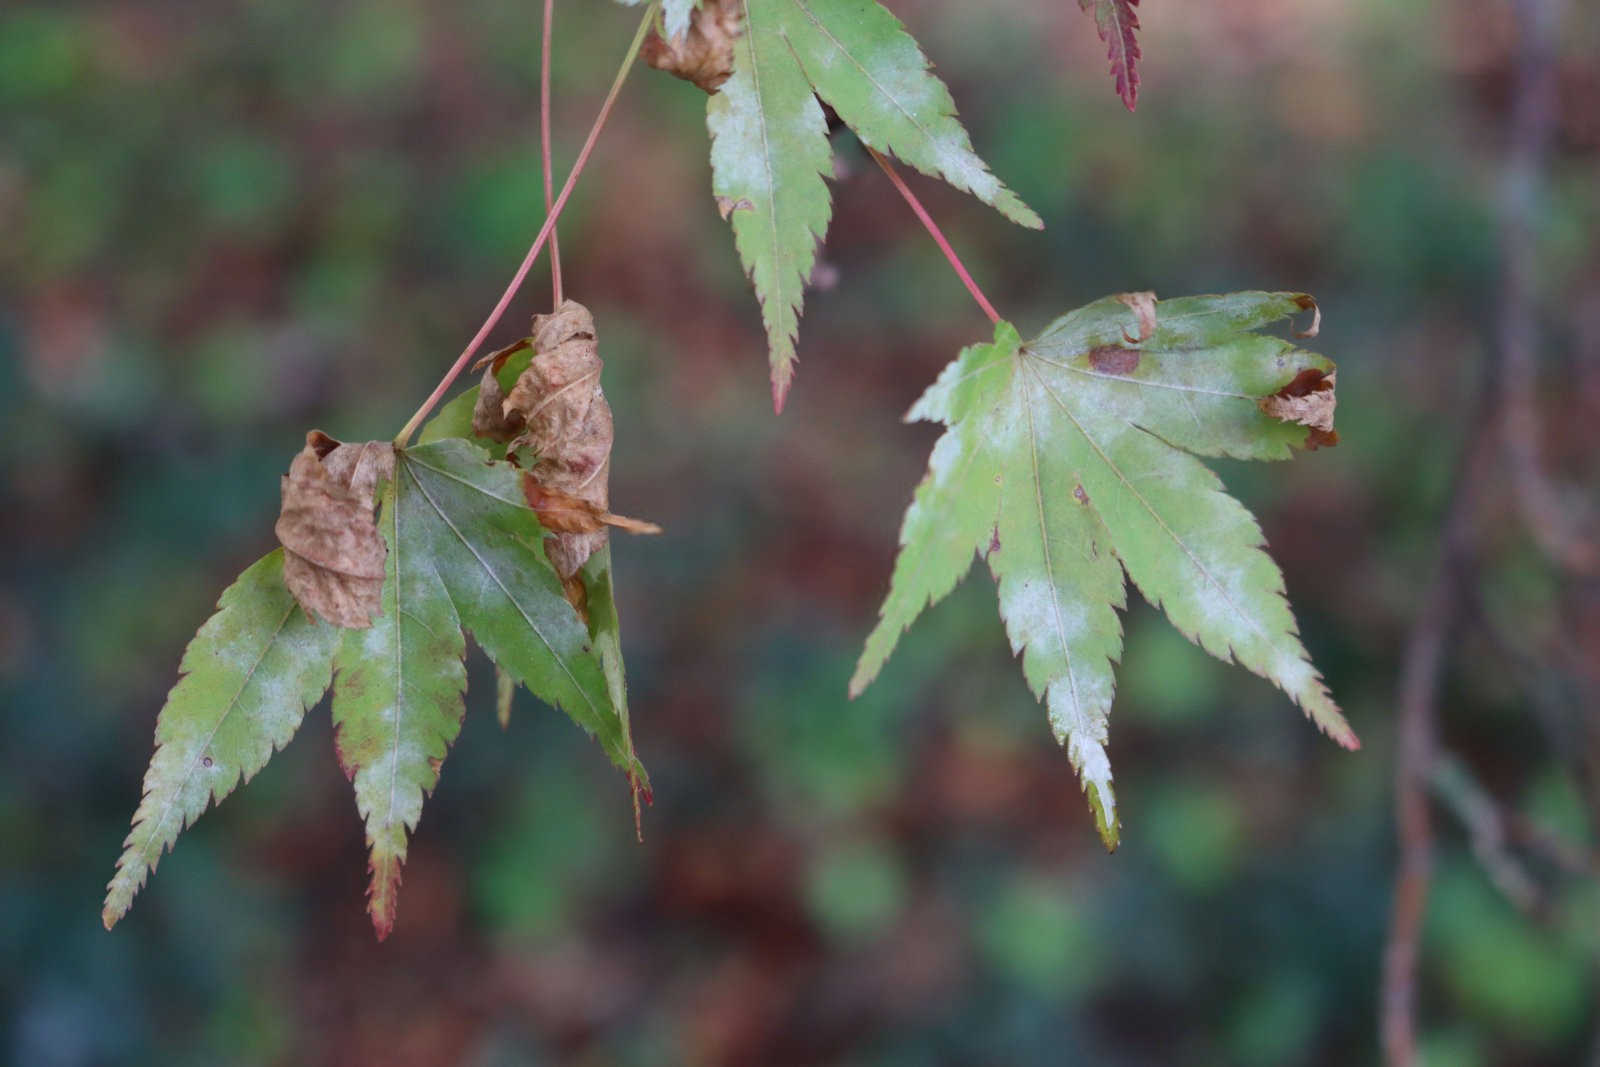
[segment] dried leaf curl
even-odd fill
[[[281,511],[274,530],[285,550],[283,580],[304,611],[347,629],[365,629],[380,613],[387,549],[374,521],[374,500],[379,485],[393,475],[395,456],[392,444],[384,440],[344,445],[320,431],[312,431],[281,483]]]

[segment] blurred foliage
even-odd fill
[[[98,908],[182,647],[230,577],[269,545],[279,477],[310,425],[354,441],[394,433],[489,307],[538,223],[536,5],[500,0],[122,4],[69,0],[0,7],[0,393],[10,398],[0,443],[0,1055],[27,1066],[92,1064],[1359,1064],[1376,1062],[1376,990],[1393,874],[1391,717],[1399,652],[1438,550],[1438,527],[1470,400],[1493,353],[1496,208],[1514,46],[1506,6],[1496,2],[1146,4],[1141,110],[1130,117],[1107,87],[1094,27],[1069,3],[894,2],[950,83],[981,154],[1048,222],[1035,236],[929,181],[916,184],[991,296],[1025,330],[1104,292],[1305,288],[1328,312],[1319,347],[1340,362],[1342,446],[1279,465],[1221,464],[1224,479],[1261,517],[1313,653],[1367,746],[1352,756],[1325,744],[1266,683],[1212,661],[1135,606],[1110,742],[1126,811],[1123,850],[1101,852],[1068,765],[1010,659],[981,575],[919,623],[877,687],[849,704],[844,682],[888,580],[897,526],[935,432],[896,419],[959,347],[990,332],[888,187],[842,134],[827,289],[812,294],[789,410],[770,415],[759,318],[710,195],[702,95],[639,71],[561,229],[569,291],[595,309],[618,426],[612,501],[669,531],[615,552],[638,744],[657,787],[637,846],[626,792],[577,730],[524,697],[502,735],[487,673],[473,676],[466,724],[414,841],[396,934],[377,947],[362,912],[361,829],[330,751],[326,710],[246,789],[196,824],[114,936],[99,929]],[[1497,488],[1478,520],[1477,594],[1448,667],[1442,740],[1502,806],[1540,895],[1529,912],[1509,904],[1446,809],[1424,952],[1422,1019],[1429,1067],[1580,1064],[1596,1053],[1600,902],[1593,876],[1556,860],[1595,854],[1600,587],[1552,571]],[[1575,3],[1563,38],[1562,115],[1541,236],[1547,455],[1578,491],[1594,491],[1600,441],[1600,17]],[[557,10],[557,170],[574,157],[636,13],[574,0]],[[516,315],[549,303],[537,272]]]

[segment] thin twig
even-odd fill
[[[1467,832],[1472,852],[1491,881],[1520,912],[1533,915],[1543,904],[1544,891],[1517,856],[1511,852],[1509,821],[1497,800],[1475,777],[1464,762],[1450,754],[1442,753],[1436,757],[1432,775],[1434,792],[1457,817]]]
[[[1560,28],[1566,8],[1565,0],[1518,0],[1513,4],[1520,42],[1514,91],[1511,145],[1502,179],[1500,225],[1502,273],[1496,331],[1506,393],[1505,442],[1516,502],[1532,537],[1553,561],[1579,574],[1600,573],[1600,547],[1589,528],[1597,518],[1592,512],[1576,512],[1547,474],[1543,463],[1537,393],[1539,333],[1535,308],[1539,218],[1545,203],[1550,148],[1559,108],[1556,74]]]
[[[1427,790],[1436,757],[1436,708],[1443,663],[1464,590],[1471,587],[1471,520],[1492,459],[1486,428],[1496,423],[1496,396],[1503,387],[1507,393],[1506,439],[1512,478],[1525,515],[1543,545],[1568,551],[1572,543],[1549,544],[1548,537],[1569,525],[1545,526],[1554,496],[1524,484],[1530,471],[1546,486],[1538,466],[1537,423],[1532,400],[1536,335],[1533,325],[1534,211],[1546,161],[1554,109],[1553,59],[1559,0],[1516,0],[1522,40],[1514,109],[1513,147],[1507,162],[1507,198],[1502,223],[1503,272],[1500,305],[1500,359],[1486,369],[1477,408],[1454,482],[1442,539],[1442,558],[1408,642],[1400,682],[1396,778],[1397,829],[1400,852],[1389,941],[1386,948],[1380,1009],[1383,1049],[1389,1067],[1412,1067],[1417,1062],[1416,983],[1420,938],[1431,876],[1433,833]]]
[[[894,187],[906,201],[945,257],[963,284],[993,324],[999,324],[1001,317],[980,289],[934,220],[887,159],[871,147],[863,146],[886,175]]]
[[[590,156],[637,55],[640,47],[653,22],[659,0],[653,0],[647,8],[593,126],[563,187],[538,234],[513,278],[489,316],[432,393],[395,438],[396,446],[403,447],[472,359],[501,318],[532,267],[564,208]]]
[[[551,133],[551,81],[553,13],[555,0],[545,0],[541,48],[540,115],[542,171],[545,206],[548,214],[552,208],[553,194]],[[549,237],[553,306],[558,310],[563,302],[563,285],[558,233],[553,227]]]
[[[1492,363],[1486,369],[1454,477],[1442,538],[1441,558],[1407,642],[1399,681],[1395,798],[1399,854],[1390,931],[1383,962],[1380,1021],[1385,1061],[1390,1067],[1414,1067],[1417,1061],[1415,1008],[1420,939],[1432,873],[1433,829],[1428,792],[1436,755],[1436,708],[1442,670],[1464,593],[1473,584],[1472,520],[1495,453],[1492,434],[1485,432],[1495,418],[1498,370]]]

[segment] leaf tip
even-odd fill
[[[774,411],[775,415],[781,415],[786,404],[793,377],[793,372],[790,364],[785,364],[773,369],[771,388]]]
[[[1115,853],[1120,843],[1120,819],[1116,811],[1115,799],[1108,786],[1104,797],[1098,784],[1092,782],[1085,785],[1085,792],[1095,823],[1097,832],[1108,853]]]
[[[399,874],[397,870],[387,875],[382,875],[374,868],[368,909],[377,941],[382,942],[393,932],[397,917],[397,897]]]

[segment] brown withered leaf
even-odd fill
[[[645,63],[679,78],[692,82],[708,93],[714,93],[732,75],[734,68],[734,45],[742,31],[742,0],[703,0],[701,7],[694,12],[688,32],[679,38],[665,39],[653,31],[641,48],[640,54]]]
[[[1258,400],[1259,408],[1267,415],[1285,421],[1307,426],[1312,430],[1305,443],[1308,450],[1337,445],[1339,438],[1334,426],[1336,403],[1336,372],[1325,373],[1315,368],[1308,368],[1299,373],[1290,383],[1276,393]]]
[[[615,514],[597,507],[585,499],[540,485],[531,474],[525,474],[523,480],[524,496],[529,507],[538,515],[541,525],[550,532],[560,534],[586,534],[602,531],[607,527],[614,527],[636,534],[660,534],[662,528],[656,524]]]
[[[478,361],[473,367],[474,371],[483,370],[479,392],[473,415],[473,432],[478,436],[501,442],[508,442],[521,433],[523,426],[519,413],[507,415],[503,409],[505,396],[498,379],[498,374],[508,357],[532,345],[532,339],[524,338]]]
[[[381,609],[387,549],[374,521],[374,497],[379,483],[393,476],[395,459],[393,445],[386,440],[344,445],[318,431],[312,431],[281,483],[282,506],[274,531],[285,550],[283,570],[285,583],[303,609],[343,628],[367,629]]]
[[[520,429],[508,444],[508,454],[527,447],[538,457],[528,475],[543,490],[575,497],[601,512],[608,511],[609,460],[614,436],[612,414],[600,387],[601,365],[592,315],[584,306],[568,299],[553,314],[536,316],[533,326],[533,358],[500,406],[504,425]],[[564,580],[573,577],[587,559],[607,541],[603,528],[586,532],[560,533],[546,541],[550,561]]]
[[[1139,333],[1136,337],[1123,330],[1125,340],[1130,343],[1141,343],[1151,337],[1157,328],[1156,311],[1156,293],[1152,291],[1142,291],[1118,294],[1116,299],[1134,311],[1138,319]]]

